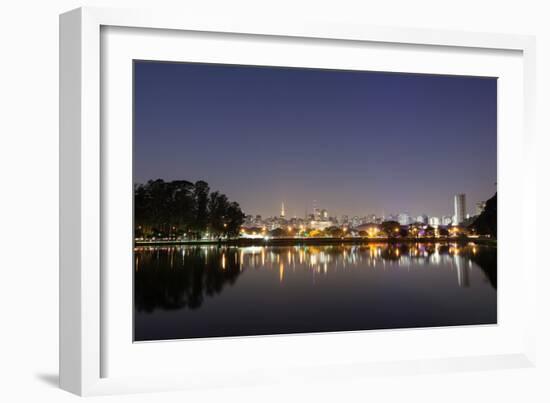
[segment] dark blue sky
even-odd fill
[[[475,202],[487,199],[494,194],[497,171],[496,78],[489,78],[283,68],[135,61],[134,159],[134,181],[140,184],[155,178],[207,181],[213,190],[218,190],[239,203],[247,214],[277,215],[284,200],[288,215],[303,216],[306,209],[311,213],[313,200],[332,215],[358,215],[406,212],[413,214],[451,215],[454,193],[466,193],[468,212],[475,212]]]

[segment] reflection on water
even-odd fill
[[[139,247],[135,249],[135,340],[150,340],[283,333],[373,329],[496,323],[496,248],[471,244],[466,245],[433,243],[403,244],[380,243],[359,245],[283,246],[199,246]]]

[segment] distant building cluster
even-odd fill
[[[263,217],[260,215],[246,215],[244,223],[241,227],[246,228],[259,228],[270,231],[277,229],[288,229],[288,227],[296,229],[303,228],[307,228],[321,230],[336,226],[348,225],[348,220],[347,216],[342,216],[342,220],[338,220],[338,218],[330,216],[328,210],[319,208],[314,205],[313,213],[306,213],[304,217],[287,217],[284,204],[284,201],[281,205],[281,210],[279,216]]]
[[[447,228],[453,226],[467,226],[474,220],[476,216],[482,213],[485,207],[485,202],[476,203],[476,214],[471,216],[467,213],[466,198],[464,192],[454,195],[452,208],[453,214],[438,216],[433,216],[426,214],[413,215],[408,212],[404,212],[386,215],[371,214],[364,216],[352,216],[344,214],[340,216],[330,215],[328,209],[319,207],[314,200],[311,214],[306,211],[303,217],[294,216],[289,218],[286,213],[284,201],[281,205],[280,214],[264,218],[260,215],[246,215],[242,227],[245,231],[250,230],[259,232],[273,231],[278,229],[290,232],[309,230],[323,231],[337,228],[350,232],[368,229],[370,224],[380,224],[390,221],[397,222],[402,227],[418,225],[435,228]]]

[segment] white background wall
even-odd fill
[[[208,13],[230,17],[237,13],[251,16],[269,14],[274,19],[309,16],[322,19],[381,25],[460,29],[480,31],[535,34],[538,41],[538,121],[540,177],[539,212],[533,219],[543,219],[550,204],[548,188],[548,157],[550,130],[547,117],[550,110],[550,14],[543,1],[467,0],[455,1],[435,0],[321,1],[287,0],[253,1],[230,0],[222,1],[133,1],[11,0],[2,3],[0,18],[0,143],[0,313],[0,400],[7,402],[22,401],[75,401],[75,397],[57,389],[58,265],[57,223],[58,219],[58,14],[81,5],[95,5],[115,7],[180,7],[185,12]],[[194,399],[202,401],[386,401],[459,402],[482,401],[550,401],[550,367],[549,288],[548,263],[543,258],[547,243],[543,241],[541,228],[532,248],[540,253],[540,300],[539,364],[536,369],[481,372],[358,379],[331,384],[312,384],[288,387],[266,387],[94,398],[103,401],[178,401]]]

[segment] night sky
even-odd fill
[[[452,215],[454,193],[466,193],[468,213],[475,213],[475,202],[488,199],[496,191],[497,167],[497,122],[496,115],[497,79],[491,78],[282,68],[136,61],[134,65],[135,94],[134,127],[134,182],[143,183],[150,179],[208,181],[212,190],[218,190],[239,203],[246,214],[279,215],[281,201],[285,202],[287,216],[303,216],[306,210],[311,213],[314,200],[331,215],[359,215],[407,212],[413,215]]]

